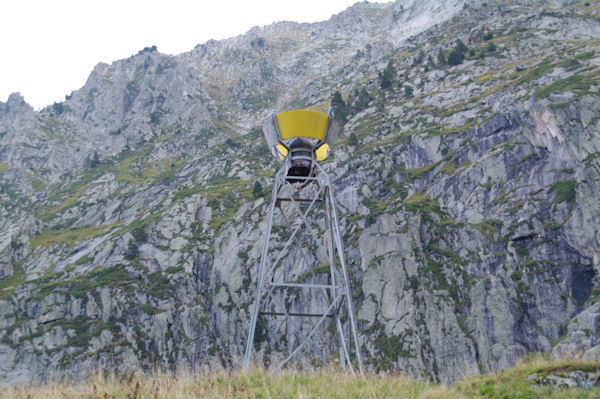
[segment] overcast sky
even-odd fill
[[[145,47],[155,45],[161,53],[176,54],[192,50],[194,46],[212,39],[223,39],[244,33],[254,26],[261,26],[284,20],[303,22],[322,21],[354,4],[357,0],[196,0],[105,0],[101,1],[83,0],[3,0],[0,6],[0,101],[5,102],[11,92],[20,92],[28,103],[38,109],[50,104],[64,100],[65,95],[83,86],[89,74],[98,62],[110,62],[129,57]]]

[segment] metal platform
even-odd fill
[[[252,312],[244,358],[244,368],[249,366],[255,346],[255,336],[259,318],[264,318],[261,323],[261,332],[283,353],[283,358],[274,368],[275,372],[289,363],[307,361],[325,366],[334,360],[343,368],[349,367],[352,372],[364,373],[351,294],[350,284],[332,186],[329,177],[317,163],[314,175],[303,188],[290,184],[283,168],[275,175],[270,204],[265,239],[257,279],[257,290]],[[279,242],[286,241],[282,247],[273,249],[272,234],[277,234]],[[330,351],[333,341],[337,343],[339,354]],[[282,222],[277,225],[274,233],[275,219]],[[276,217],[276,211],[281,212],[281,218]]]

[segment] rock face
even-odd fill
[[[275,111],[304,107],[326,111],[333,92],[340,91],[345,104],[336,105],[337,115],[348,120],[332,160],[323,165],[334,179],[357,311],[360,340],[368,369],[396,371],[441,382],[509,366],[528,351],[552,351],[557,355],[599,359],[598,274],[600,263],[600,15],[596,5],[536,2],[407,1],[386,4],[359,3],[327,21],[313,24],[277,23],[225,41],[210,41],[174,58],[149,47],[128,59],[96,66],[85,85],[62,102],[36,112],[16,93],[0,106],[0,378],[7,384],[67,374],[81,377],[98,368],[127,371],[154,367],[188,369],[236,362],[244,348],[266,220],[271,178],[278,166],[269,157],[260,129],[263,119]],[[257,348],[264,361],[281,355],[285,341],[260,333]],[[295,268],[299,255],[292,250],[283,262]],[[274,247],[282,247],[286,236],[276,231]],[[315,250],[308,258],[318,264],[322,255]],[[295,297],[297,305],[310,304],[307,298]]]
[[[577,371],[572,371],[574,372],[560,373],[563,375],[556,375],[552,374],[548,375],[544,375],[532,374],[526,379],[540,385],[548,385],[560,387],[591,389],[597,385],[598,376],[592,372]]]
[[[583,311],[570,321],[567,327],[567,332],[561,341],[553,348],[552,352],[556,357],[567,358],[576,358],[580,357],[587,360],[596,361],[600,361],[600,304],[596,303]]]

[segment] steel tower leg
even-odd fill
[[[248,337],[244,358],[243,365],[246,369],[249,365],[254,338],[259,308],[262,295],[264,279],[263,278],[268,249],[273,217],[275,208],[277,195],[280,185],[280,179],[276,178],[280,175],[276,175],[273,186],[265,236],[265,239],[258,272],[257,285],[258,285],[251,320]]]
[[[320,359],[324,366],[329,362],[323,347],[319,347],[319,341],[326,330],[338,335],[340,366],[344,369],[347,365],[354,374],[354,369],[351,357],[351,349],[354,345],[354,354],[359,373],[363,374],[363,368],[351,295],[350,284],[331,182],[327,174],[317,165],[317,176],[306,178],[311,181],[312,197],[299,194],[305,190],[293,187],[286,177],[283,169],[275,175],[262,254],[257,277],[257,289],[251,317],[243,364],[246,369],[250,364],[258,317],[275,317],[267,325],[269,336],[276,339],[279,330],[283,327],[288,344],[289,353],[274,369],[279,370],[293,359],[300,360],[305,354]],[[283,202],[290,202],[295,219],[285,220],[289,217],[281,206],[280,210],[291,233],[274,261],[270,262],[270,241],[274,220],[275,207]],[[284,266],[282,261],[293,247],[301,256],[299,262],[304,261],[307,270],[300,276],[293,277],[298,271],[288,270],[290,262]],[[327,255],[328,272],[315,263],[317,258],[305,256],[305,252],[311,245],[321,247]],[[318,204],[324,204],[325,231],[313,226],[315,220],[308,217],[319,211]],[[303,306],[302,310],[294,309],[294,305]],[[323,310],[310,310],[308,306],[316,307]],[[327,274],[327,281],[323,283],[323,274]],[[348,329],[346,336],[344,332],[345,323]],[[347,338],[352,335],[352,346]],[[305,240],[301,241],[301,229]],[[346,312],[347,318],[339,317]]]
[[[336,270],[334,266],[335,264],[335,250],[330,205],[329,201],[326,201],[326,217],[327,235],[328,253],[330,269],[330,275],[331,283],[334,287],[336,284]],[[347,355],[345,351],[346,347],[346,342],[344,338],[343,330],[338,312],[335,317],[336,328],[338,332],[339,344],[340,367],[345,368],[346,358]],[[337,297],[335,287],[332,291],[331,300]],[[351,364],[348,357],[348,363],[351,368]]]
[[[329,188],[329,199],[331,204],[331,208],[333,216],[333,232],[338,251],[338,254],[341,265],[344,281],[345,292],[347,299],[346,304],[355,347],[355,353],[359,368],[359,373],[363,374],[362,356],[361,355],[356,324],[354,316],[354,312],[352,298],[350,290],[350,284],[349,277],[345,260],[344,251],[339,227],[339,223],[336,206],[335,205],[335,199],[331,185],[328,176],[327,177]]]

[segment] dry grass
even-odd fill
[[[327,370],[316,372],[285,371],[275,375],[257,368],[246,371],[229,372],[225,371],[214,371],[199,375],[186,374],[176,375],[158,372],[151,375],[138,375],[133,373],[125,377],[107,376],[97,373],[84,382],[55,382],[37,385],[4,388],[0,393],[0,398],[44,399],[73,398],[121,398],[126,399],[137,398],[282,398],[395,398],[418,399],[499,398],[600,398],[600,388],[588,390],[546,387],[536,387],[525,378],[532,373],[551,372],[564,372],[577,369],[596,372],[600,371],[600,364],[573,360],[554,361],[543,355],[533,355],[520,362],[513,368],[480,376],[471,376],[450,386],[433,384],[396,375],[384,376],[369,374],[360,377],[336,370]]]
[[[317,373],[303,373],[287,371],[274,375],[258,369],[230,374],[223,371],[194,376],[190,374],[177,376],[170,374],[160,373],[150,376],[140,376],[132,374],[125,378],[118,378],[114,376],[105,377],[100,374],[96,374],[83,383],[55,382],[34,386],[5,388],[0,394],[1,398],[12,399],[41,398],[45,399],[72,398],[175,398],[179,399],[198,398],[378,398],[423,398],[429,399],[466,397],[451,388],[410,379],[405,377],[368,375],[359,378],[347,373],[329,370]]]
[[[6,163],[2,162],[0,162],[0,174],[1,174],[7,170],[10,169],[10,165]]]

